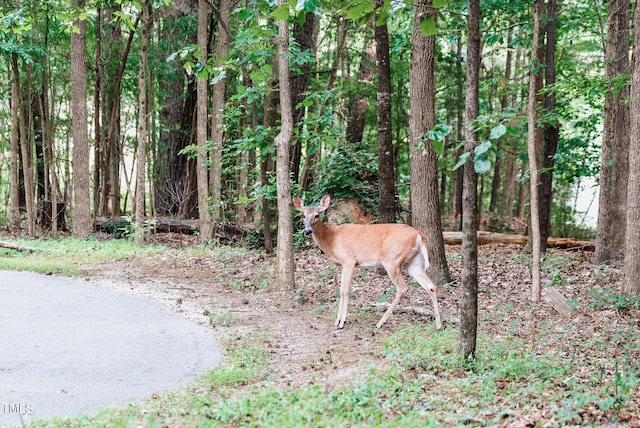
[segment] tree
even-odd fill
[[[11,69],[11,107],[10,117],[11,127],[10,140],[11,148],[10,171],[10,229],[13,231],[18,231],[20,227],[20,215],[19,206],[20,202],[19,187],[19,140],[18,129],[19,101],[20,93],[19,76]]]
[[[226,78],[220,78],[216,80],[213,89],[213,108],[211,128],[211,141],[214,143],[211,151],[211,161],[210,184],[212,203],[212,215],[211,221],[215,224],[221,220],[222,216],[221,204],[222,196],[222,153],[224,136],[222,127],[223,123],[223,108],[225,100]],[[221,0],[219,3],[218,26],[216,52],[216,62],[219,67],[223,64],[227,56],[228,47],[231,36],[229,33],[230,13],[232,8],[230,0]]]
[[[608,0],[608,22],[605,61],[605,78],[608,82],[605,97],[600,184],[600,192],[596,242],[595,263],[601,263],[613,260],[620,257],[624,247],[627,197],[626,184],[628,180],[629,168],[628,160],[630,139],[629,134],[629,108],[626,102],[629,96],[629,85],[620,86],[615,82],[621,77],[629,74],[629,0]]]
[[[93,230],[90,208],[89,152],[87,121],[87,81],[85,60],[86,56],[86,22],[84,18],[77,18],[74,22],[74,28],[71,35],[71,76],[72,98],[71,106],[73,127],[72,131],[73,141],[73,191],[74,195],[73,216],[73,236],[84,238],[89,236]],[[77,12],[86,6],[85,0],[72,0],[72,8]]]
[[[294,127],[298,126],[304,117],[305,107],[300,105],[304,100],[313,64],[313,61],[305,60],[300,66],[300,71],[291,76],[293,119]],[[295,21],[293,31],[293,37],[302,55],[313,55],[315,52],[315,47],[317,34],[316,27],[316,12],[306,12],[304,15],[304,20],[301,25],[298,20]],[[302,152],[302,144],[301,139],[296,139],[291,148],[291,171],[294,182],[298,183],[300,178],[300,167]]]
[[[290,147],[293,136],[293,112],[291,98],[289,67],[289,34],[288,23],[286,19],[277,20],[278,32],[277,40],[278,57],[279,92],[281,109],[281,129],[275,140],[277,153],[277,163],[276,168],[278,219],[277,257],[277,283],[281,289],[292,289],[294,285],[293,234],[293,226],[292,205],[289,162]],[[285,1],[279,0],[277,5],[281,6]]]
[[[542,170],[540,176],[539,198],[540,204],[540,243],[542,252],[546,252],[546,245],[550,232],[552,197],[553,172],[560,131],[558,120],[554,118],[556,114],[556,94],[553,88],[556,82],[555,52],[556,48],[557,12],[556,0],[548,0],[547,6],[545,60],[545,87],[552,88],[544,93],[544,104],[545,116],[548,118],[543,130],[544,150],[542,162]]]
[[[529,163],[530,181],[530,209],[531,225],[530,234],[532,245],[532,280],[531,299],[534,303],[541,299],[541,282],[540,278],[541,252],[540,231],[539,188],[538,160],[540,156],[540,151],[542,135],[541,130],[537,123],[539,106],[539,94],[541,87],[541,78],[542,74],[541,61],[541,17],[544,5],[544,0],[534,0],[533,9],[533,35],[529,83],[530,87],[527,106],[528,128],[527,142]]]
[[[627,193],[627,205],[624,257],[624,273],[623,288],[625,293],[636,296],[640,295],[640,199],[637,195],[640,195],[640,2],[636,2],[633,17],[633,41],[632,68],[630,94],[630,136],[629,161],[629,177]]]
[[[144,224],[146,212],[145,208],[146,192],[146,154],[148,133],[147,126],[147,84],[148,62],[149,29],[151,20],[149,14],[150,5],[145,1],[140,4],[141,24],[140,38],[141,42],[138,79],[138,134],[136,180],[136,208],[135,221],[137,230],[136,237],[136,243],[140,244],[144,242]]]
[[[389,54],[389,35],[386,20],[377,23],[379,16],[384,14],[385,0],[376,0],[377,15],[374,25],[374,38],[376,43],[377,81],[377,121],[378,143],[378,164],[379,221],[383,223],[396,223],[395,194],[395,162],[394,158],[392,126],[391,68]]]
[[[27,120],[23,101],[20,95],[13,101],[16,103],[19,135],[19,145],[21,154],[22,164],[25,204],[27,213],[28,229],[28,233],[30,237],[35,237],[35,207],[34,200],[35,192],[33,180],[33,166],[32,155],[33,149],[27,131]],[[21,94],[20,83],[20,75],[17,54],[13,53],[11,57],[11,63],[14,80],[14,84],[18,85],[17,90],[18,94]]]
[[[203,72],[197,78],[197,124],[196,129],[197,133],[196,137],[198,150],[197,153],[197,176],[198,204],[200,236],[201,241],[205,243],[213,238],[213,229],[212,218],[209,205],[209,183],[207,159],[208,155],[206,144],[207,140],[207,96],[208,72]],[[205,69],[207,61],[207,36],[208,6],[206,0],[198,0],[198,34],[197,39],[201,66]]]
[[[477,190],[477,176],[471,155],[464,163],[462,221],[463,236],[462,251],[463,260],[462,273],[462,286],[460,290],[460,327],[458,339],[458,352],[465,357],[470,358],[474,357],[476,350],[478,297],[477,270],[477,241],[478,219]],[[481,46],[480,41],[480,0],[470,0],[467,17],[467,54],[465,124],[465,151],[470,154],[477,144],[478,138],[472,127],[479,114],[479,79]]]
[[[433,8],[430,0],[418,0],[415,5],[411,55],[410,84],[410,143],[412,226],[424,232],[429,243],[429,258],[431,263],[429,276],[438,284],[444,284],[451,280],[448,269],[442,232],[441,205],[438,193],[438,158],[431,141],[427,137],[428,132],[435,127],[435,102],[436,98],[435,63],[435,51],[436,39],[435,35],[425,36],[420,30],[421,24],[426,18],[435,19]]]

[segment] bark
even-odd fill
[[[138,80],[138,136],[137,157],[136,180],[136,204],[135,217],[137,232],[135,235],[135,240],[137,244],[142,244],[145,238],[144,223],[146,212],[145,208],[146,190],[146,163],[147,121],[147,83],[148,61],[149,28],[150,24],[149,11],[150,6],[146,1],[141,3],[141,28],[140,37],[141,41]]]
[[[374,23],[374,36],[376,44],[377,76],[377,129],[378,135],[379,215],[379,223],[396,223],[394,154],[392,136],[392,110],[391,87],[391,76],[388,29],[386,23],[378,26]],[[376,7],[380,9],[384,5],[384,0],[376,0]]]
[[[177,154],[192,142],[194,127],[193,119],[196,101],[196,86],[194,77],[187,78],[185,71],[179,61],[170,61],[158,70],[158,92],[163,94],[159,115],[160,127],[159,144],[154,168],[155,176],[154,199],[156,212],[160,215],[169,215],[185,217],[196,217],[197,193],[194,187],[190,187],[189,177],[196,175],[195,162],[190,161],[187,156]],[[171,8],[169,14],[164,17],[160,31],[166,36],[165,43],[158,47],[165,49],[158,54],[167,57],[182,46],[196,43],[196,33],[180,23],[195,12],[187,6],[181,8]]]
[[[366,115],[369,105],[369,97],[361,96],[354,99],[349,111],[349,117],[346,132],[346,141],[351,145],[362,142]],[[358,87],[360,88],[366,85],[370,85],[373,81],[374,69],[376,54],[375,45],[370,41],[366,41],[361,58],[357,77]],[[365,91],[358,91],[359,96]]]
[[[559,123],[554,120],[549,123],[545,123],[544,130],[544,150],[542,162],[542,170],[540,176],[539,198],[540,208],[540,233],[541,251],[546,253],[546,242],[550,234],[551,220],[553,177],[553,171],[559,136]],[[545,87],[553,87],[556,81],[555,60],[557,16],[557,7],[556,0],[548,0],[547,7],[546,39],[545,52]],[[545,116],[550,117],[555,117],[556,99],[555,90],[545,92],[544,99]]]
[[[528,245],[529,239],[527,235],[514,235],[482,231],[477,231],[477,241],[478,245],[517,245],[524,246]],[[569,250],[590,251],[595,251],[595,241],[574,239],[575,238],[563,238],[549,237],[547,240],[547,246],[550,247]],[[463,236],[461,232],[447,231],[442,233],[446,245],[458,245],[462,244]]]
[[[73,24],[79,28],[78,32],[74,31],[71,35],[71,79],[72,99],[71,103],[72,119],[73,153],[73,192],[74,196],[73,211],[73,232],[74,236],[82,238],[89,236],[93,230],[90,207],[89,152],[87,121],[87,80],[85,60],[86,56],[86,21],[77,19]],[[72,0],[72,8],[85,7],[85,0]]]
[[[20,203],[19,184],[19,149],[18,118],[20,89],[19,86],[18,76],[11,68],[11,115],[10,120],[11,126],[10,141],[11,147],[10,170],[10,229],[17,232],[20,228],[20,212],[19,207]]]
[[[605,98],[600,183],[598,220],[597,227],[595,263],[604,263],[621,257],[624,248],[627,205],[627,185],[629,173],[629,108],[626,104],[626,100],[629,96],[629,87],[615,88],[612,82],[608,87],[609,91]],[[629,30],[629,0],[610,0],[608,4],[608,25],[605,58],[605,78],[614,80],[621,75],[629,74],[628,50]]]
[[[428,0],[418,0],[415,5],[410,74],[410,146],[412,226],[425,233],[428,242],[430,266],[429,275],[436,284],[444,284],[451,281],[446,259],[444,243],[442,237],[441,204],[438,194],[438,158],[431,141],[426,138],[427,132],[435,126],[435,94],[436,90],[435,73],[435,36],[425,37],[420,31],[420,23],[427,17],[433,14]]]
[[[208,78],[197,77],[197,138],[196,136],[198,150],[197,161],[197,174],[198,204],[200,235],[200,239],[204,244],[213,238],[213,224],[209,204],[209,182],[207,162],[208,154],[206,146],[207,140],[207,92]],[[200,61],[203,65],[207,63],[207,36],[208,6],[206,0],[198,0],[198,32],[197,39],[199,50],[201,56]]]
[[[265,251],[270,254],[274,253],[273,237],[271,231],[271,227],[273,219],[269,198],[262,197],[262,217],[264,244]],[[264,108],[263,125],[266,130],[275,126],[274,90],[269,90],[265,98]],[[262,188],[266,188],[269,183],[268,176],[274,169],[273,157],[271,153],[261,153],[260,166],[260,179]],[[276,70],[277,66],[272,68]],[[271,86],[272,82],[267,85]]]
[[[222,191],[222,149],[224,144],[222,110],[225,100],[226,79],[221,79],[214,85],[213,92],[213,108],[211,132],[211,140],[213,144],[211,155],[210,185],[212,201],[212,222],[215,224],[221,221],[222,215],[221,207]],[[229,0],[221,0],[220,4],[218,34],[216,49],[217,64],[220,65],[226,59],[230,37],[225,29],[228,28],[230,17],[231,4]]]
[[[288,58],[289,54],[289,35],[288,24],[286,20],[277,21],[278,29],[277,43],[278,51],[279,91],[281,111],[281,130],[275,139],[277,154],[276,179],[277,185],[278,225],[277,252],[277,282],[280,288],[290,290],[294,288],[293,233],[293,222],[289,162],[290,147],[293,136],[293,115]],[[282,4],[284,0],[278,0],[278,5]]]
[[[94,98],[94,137],[93,192],[93,209],[96,216],[102,214],[100,202],[101,187],[100,183],[101,177],[101,172],[103,167],[102,156],[104,149],[103,144],[101,123],[102,103],[101,105],[102,92],[101,88],[102,84],[102,21],[103,17],[102,8],[99,3],[96,9],[97,15],[95,24],[96,28],[95,67]]]
[[[462,252],[462,284],[459,301],[460,307],[460,327],[458,339],[458,353],[467,358],[474,358],[476,350],[478,305],[477,251],[478,210],[477,203],[477,175],[474,168],[472,155],[464,165],[462,228],[463,233]],[[465,117],[465,151],[471,152],[478,141],[478,137],[473,131],[471,125],[479,113],[479,91],[480,47],[480,0],[470,0],[468,9],[467,22],[468,35],[467,46],[466,96]]]
[[[456,90],[457,112],[456,129],[456,133],[458,141],[464,141],[464,137],[463,98],[464,76],[462,66],[463,59],[462,54],[462,46],[463,42],[462,37],[459,37],[456,49],[456,80],[458,83]],[[454,182],[453,212],[456,219],[460,221],[459,225],[460,229],[462,228],[463,196],[464,168],[458,168],[455,173]],[[459,148],[456,153],[456,158],[463,154],[463,148]]]
[[[630,99],[630,130],[629,167],[629,176],[627,193],[628,199],[626,218],[624,269],[623,289],[625,293],[636,296],[640,295],[640,199],[637,195],[640,195],[640,2],[636,2],[633,18],[633,34],[634,34],[632,59],[633,63],[631,78]]]
[[[294,127],[298,126],[304,117],[305,107],[298,105],[304,100],[313,63],[307,62],[300,66],[300,73],[291,77],[291,99],[293,111],[293,121]],[[317,33],[315,30],[316,24],[316,14],[312,12],[305,13],[305,21],[301,24],[296,21],[293,31],[293,38],[298,45],[301,53],[306,51],[315,52],[315,48]],[[299,176],[302,152],[302,145],[300,139],[296,139],[291,146],[291,158],[290,160],[292,177],[295,183],[299,183]]]
[[[21,97],[20,78],[17,55],[12,53],[12,65],[14,80],[18,86],[17,87],[18,96],[16,99],[19,136],[19,141],[22,164],[24,191],[28,225],[28,235],[35,238],[35,193],[33,175],[32,147],[27,134],[26,125],[27,120],[25,111]]]
[[[541,281],[540,277],[541,261],[541,244],[540,240],[539,191],[538,159],[540,158],[541,132],[537,124],[539,105],[539,94],[541,87],[541,51],[537,48],[541,43],[541,17],[544,5],[543,0],[535,0],[533,7],[533,20],[534,18],[531,66],[530,70],[529,95],[527,107],[528,127],[528,137],[527,141],[530,178],[530,214],[531,226],[530,233],[532,245],[532,279],[531,300],[539,303],[541,296]]]

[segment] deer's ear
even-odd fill
[[[297,209],[302,211],[304,207],[304,205],[303,201],[297,196],[293,198],[293,204]]]
[[[325,210],[329,207],[330,203],[330,196],[327,194],[325,194],[322,198],[320,203],[319,207],[318,207],[320,211],[324,211]]]

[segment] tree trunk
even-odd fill
[[[17,56],[14,52],[11,57],[14,78],[17,83],[18,98],[16,98],[18,114],[18,118],[19,140],[22,163],[23,179],[28,226],[28,235],[33,238],[35,235],[35,210],[34,197],[35,193],[33,175],[32,145],[27,134],[26,125],[27,122],[25,109],[23,105],[24,102],[20,95],[21,91],[20,84],[20,75],[18,65]]]
[[[441,204],[438,194],[438,160],[431,141],[426,138],[426,133],[435,126],[435,87],[435,50],[436,36],[425,37],[420,31],[420,23],[432,13],[429,0],[418,0],[415,5],[415,15],[413,29],[410,75],[410,143],[412,226],[425,233],[428,243],[430,264],[429,275],[437,284],[443,284],[451,281],[446,259],[444,243],[442,237]]]
[[[540,203],[540,232],[541,252],[546,252],[547,239],[550,235],[552,202],[553,198],[553,172],[559,137],[559,123],[555,120],[544,124],[544,150],[542,162],[542,171],[540,177],[539,199]],[[545,87],[554,87],[556,80],[555,61],[557,14],[557,7],[556,0],[548,0],[547,7],[546,39],[545,52]],[[545,117],[553,117],[556,113],[556,99],[555,90],[545,92],[544,99]]]
[[[206,243],[213,238],[213,224],[209,204],[209,182],[207,162],[208,154],[206,145],[207,141],[207,92],[208,78],[204,77],[197,77],[197,144],[198,148],[197,163],[198,210],[199,214],[200,239],[202,243]],[[198,0],[198,32],[197,39],[200,55],[200,62],[205,66],[207,62],[207,36],[208,6],[206,0]]]
[[[362,141],[364,129],[366,114],[369,107],[369,98],[365,97],[357,97],[353,101],[349,110],[349,114],[346,132],[346,140],[351,146]],[[360,88],[365,85],[371,85],[373,80],[375,60],[376,56],[375,44],[368,40],[365,43],[361,58],[357,79],[357,84]],[[358,91],[359,95],[364,91]]]
[[[221,221],[222,215],[221,205],[222,195],[222,150],[224,143],[224,137],[222,128],[223,120],[222,108],[225,101],[225,97],[226,79],[220,79],[214,84],[213,93],[213,108],[211,132],[211,140],[213,144],[211,155],[210,185],[212,201],[212,222],[215,224]],[[220,66],[226,59],[230,36],[228,32],[230,16],[231,4],[229,0],[220,0],[220,13],[218,27],[218,36],[216,49],[217,65]]]
[[[293,135],[293,117],[288,59],[289,55],[289,33],[287,20],[281,20],[277,21],[278,29],[277,43],[278,51],[278,61],[281,114],[281,130],[275,139],[277,154],[276,178],[277,182],[278,226],[277,251],[277,283],[282,290],[290,290],[294,288],[293,232],[293,222],[289,162],[290,147]],[[278,0],[278,5],[283,4],[283,0]]]
[[[308,87],[309,77],[312,69],[313,63],[307,62],[301,65],[299,74],[291,77],[291,99],[293,111],[293,121],[294,127],[298,126],[304,117],[305,107],[297,105],[304,100],[306,91]],[[316,16],[315,12],[306,12],[304,23],[300,25],[297,19],[294,25],[293,34],[293,38],[298,45],[301,53],[306,51],[315,52],[315,48],[317,32],[315,31],[316,23]],[[302,145],[300,139],[296,139],[291,146],[291,158],[290,160],[292,177],[295,183],[299,182],[300,169],[302,150]]]
[[[528,127],[528,137],[527,141],[530,178],[530,214],[531,226],[530,233],[532,245],[532,279],[531,300],[539,303],[541,296],[541,281],[540,277],[541,261],[540,223],[538,161],[540,157],[540,143],[542,138],[541,131],[537,125],[538,112],[539,108],[539,94],[541,87],[541,78],[542,74],[541,65],[542,56],[539,47],[542,41],[541,17],[543,12],[544,0],[535,0],[533,7],[533,34],[530,75],[530,87],[527,107]]]
[[[146,213],[145,207],[146,185],[146,154],[147,128],[147,80],[148,58],[149,30],[150,23],[149,14],[150,5],[145,1],[140,4],[141,10],[141,28],[140,37],[141,43],[140,52],[138,80],[138,128],[137,162],[136,175],[136,203],[135,218],[136,226],[135,243],[142,244],[145,238],[144,222]]]
[[[271,231],[271,227],[273,219],[270,201],[266,196],[262,196],[262,218],[264,243],[265,251],[271,255],[274,251],[273,237]],[[267,93],[264,104],[263,128],[269,129],[275,126],[274,90],[272,90],[272,82],[268,82],[269,90]],[[260,179],[262,188],[266,188],[269,184],[268,178],[274,167],[273,157],[270,151],[261,152],[260,161]],[[278,68],[274,66],[273,69],[275,70]]]
[[[10,142],[11,146],[10,173],[10,229],[13,231],[19,231],[21,222],[19,204],[20,206],[19,180],[19,144],[18,123],[20,88],[18,78],[20,77],[14,72],[13,68],[10,68],[11,78],[11,116],[10,120],[11,126]]]
[[[611,82],[608,86],[609,91],[605,97],[600,183],[598,220],[597,227],[595,263],[599,264],[616,259],[621,257],[624,248],[627,198],[627,186],[629,170],[629,108],[626,101],[629,96],[628,84],[619,89],[616,83]],[[608,4],[608,25],[605,58],[605,79],[610,82],[621,76],[629,74],[628,50],[629,30],[629,0],[610,0]]]
[[[391,76],[388,29],[386,23],[378,26],[374,22],[374,35],[376,43],[377,77],[377,115],[379,188],[379,223],[396,223],[395,187],[395,177],[392,123]],[[376,8],[382,8],[384,0],[376,0]]]
[[[98,3],[97,10],[97,15],[95,23],[95,35],[96,39],[95,56],[95,71],[94,94],[94,153],[93,176],[93,210],[95,216],[104,214],[100,203],[101,195],[101,174],[103,167],[103,163],[102,158],[104,150],[103,144],[101,119],[102,109],[102,62],[102,22],[103,18],[102,7]]]
[[[474,168],[473,156],[469,156],[464,166],[462,228],[463,232],[462,255],[462,286],[460,290],[459,304],[460,316],[460,327],[458,339],[458,352],[466,358],[474,358],[476,350],[478,302],[477,263],[477,241],[478,219],[477,194],[477,175]],[[480,36],[480,0],[469,0],[467,19],[468,36],[467,45],[466,97],[465,116],[465,151],[471,153],[477,143],[478,139],[471,126],[479,114],[479,78],[481,45]]]
[[[636,296],[640,295],[640,199],[637,195],[640,195],[640,2],[636,2],[633,18],[633,32],[634,36],[633,45],[631,84],[630,93],[630,130],[629,167],[629,178],[627,194],[627,205],[625,244],[623,289],[625,293]]]
[[[72,99],[71,103],[73,144],[73,191],[74,195],[73,214],[73,235],[82,238],[88,237],[93,230],[90,207],[89,150],[87,120],[87,95],[86,54],[86,20],[78,19],[73,24],[79,28],[79,32],[73,31],[71,35],[71,79]],[[85,7],[85,0],[72,0],[72,9]]]

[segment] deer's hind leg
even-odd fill
[[[407,292],[409,289],[402,275],[400,265],[396,264],[383,264],[384,267],[395,286],[396,290],[396,294],[394,299],[389,307],[383,315],[379,322],[377,323],[376,327],[379,328],[385,323],[392,313],[402,298]]]
[[[424,270],[424,262],[421,257],[415,257],[407,267],[407,271],[422,287],[429,295],[432,301],[436,325],[437,329],[442,329],[442,324],[440,312],[437,299],[436,287],[432,280],[429,278]]]

